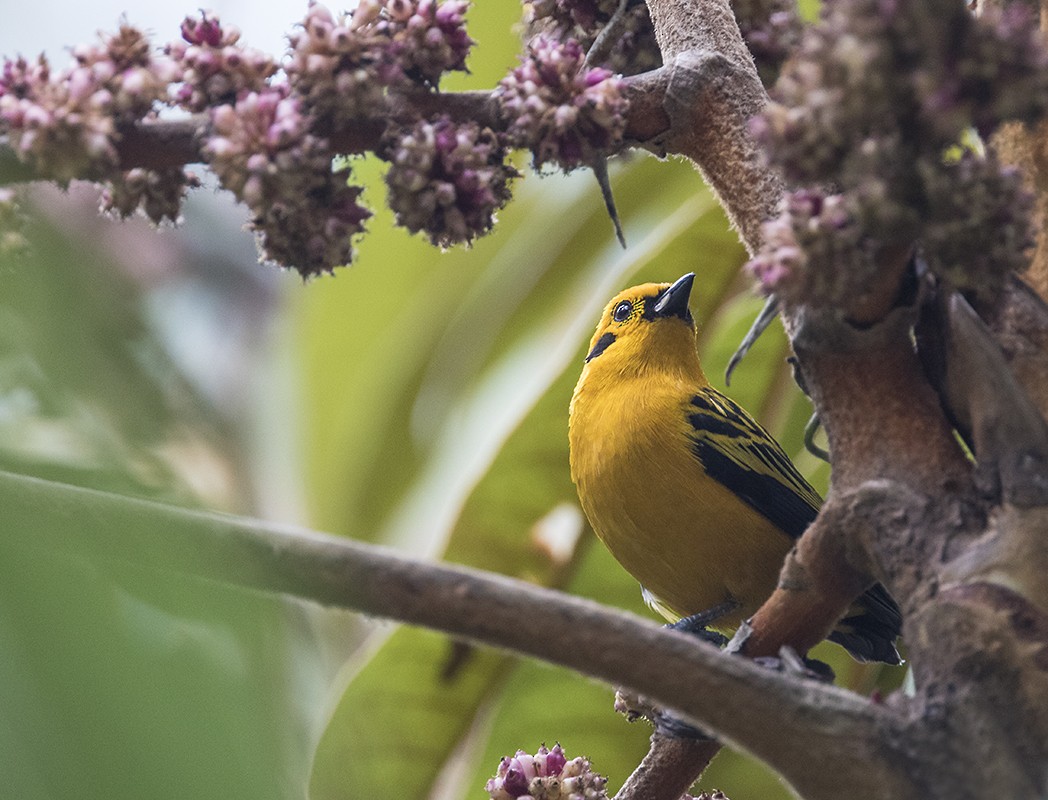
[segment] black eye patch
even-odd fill
[[[654,298],[650,297],[644,299],[642,318],[646,320],[651,321],[655,319],[655,307],[658,300],[661,296],[661,292],[660,295]]]
[[[609,346],[616,340],[616,336],[612,333],[608,332],[602,335],[597,341],[585,359],[587,363],[598,356]]]

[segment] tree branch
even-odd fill
[[[385,549],[289,527],[218,514],[193,511],[0,472],[0,500],[10,533],[8,544],[76,552],[162,570],[172,569],[264,592],[287,593],[319,603],[436,629],[454,636],[546,660],[608,682],[623,685],[759,756],[799,788],[824,771],[811,768],[812,752],[835,763],[834,780],[858,787],[855,798],[883,797],[887,786],[905,797],[908,786],[888,750],[896,715],[848,692],[769,671],[748,660],[732,658],[686,634],[662,628],[637,617],[516,580],[459,567],[424,563],[399,556]]]
[[[505,130],[506,122],[501,118],[494,91],[475,91],[452,93],[419,91],[388,95],[381,112],[356,121],[352,126],[327,132],[333,150],[341,155],[373,151],[379,144],[388,125],[444,114],[457,122],[473,121],[495,130]],[[117,151],[121,168],[157,169],[204,162],[202,148],[210,124],[204,114],[186,119],[145,121],[122,131]],[[639,75],[625,78],[625,90],[630,100],[625,136],[626,141],[643,144],[663,134],[671,123],[662,107],[670,76],[669,70],[661,68]],[[0,136],[0,185],[41,179],[30,166],[21,162]]]
[[[721,748],[717,741],[670,737],[657,733],[652,734],[650,751],[615,796],[615,800],[654,800],[658,798],[670,798],[677,800],[691,787]]]
[[[666,69],[672,70],[665,106],[671,125],[656,142],[667,151],[687,156],[697,165],[707,182],[720,199],[749,253],[755,252],[761,243],[761,224],[774,214],[785,188],[781,179],[767,164],[748,131],[749,120],[764,109],[769,100],[727,0],[647,0]]]

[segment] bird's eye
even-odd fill
[[[631,316],[633,308],[631,303],[628,301],[623,301],[616,306],[613,312],[613,319],[617,322],[624,322]]]

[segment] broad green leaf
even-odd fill
[[[78,509],[86,524],[71,516],[53,530],[55,516],[35,512],[51,485],[65,504],[69,490],[60,484],[34,485],[33,503],[5,503],[5,535],[0,538],[0,704],[0,794],[25,800],[60,798],[262,800],[304,796],[318,707],[337,661],[347,648],[333,646],[353,630],[352,618],[278,596],[264,596],[185,574],[195,555],[170,548],[165,569],[132,568],[100,557],[54,551],[40,543],[93,535],[92,528],[106,527],[106,535],[133,540],[141,523],[107,519],[107,504],[86,496]],[[179,515],[167,513],[161,523],[171,530]],[[7,479],[4,493],[17,491],[20,483]],[[340,633],[331,636],[328,623],[337,617]]]
[[[464,667],[456,668],[451,661],[456,652],[443,635],[405,627],[388,638],[371,664],[381,668],[365,668],[348,683],[335,716],[337,723],[328,725],[316,751],[309,792],[311,798],[387,798],[425,796],[434,777],[434,765],[441,766],[471,724],[477,705],[494,692],[512,664],[503,656],[490,651],[469,651]]]
[[[301,798],[304,794],[324,695],[361,626],[355,618],[278,597],[267,597],[180,575],[177,552],[168,572],[122,568],[95,558],[52,553],[38,542],[83,536],[85,521],[100,512],[86,503],[57,529],[5,504],[0,544],[0,748],[0,795],[28,800],[59,798]],[[69,213],[74,198],[60,198],[72,231],[35,222],[27,261],[0,265],[0,464],[15,472],[188,505],[209,503],[228,508],[247,504],[248,449],[229,423],[181,369],[149,310],[163,293],[120,268],[137,259],[148,262],[173,244],[169,233],[128,254],[136,230]],[[186,341],[201,334],[199,314],[183,313],[179,320]],[[196,296],[200,305],[221,307],[221,301],[203,285]],[[125,248],[106,251],[102,232],[119,237]],[[117,529],[128,541],[140,533],[137,528]],[[46,493],[30,509],[49,507]],[[221,343],[207,341],[212,355]]]
[[[459,506],[444,558],[560,586],[573,572],[572,538],[581,520],[567,466],[566,409],[594,323],[610,296],[631,282],[671,279],[690,268],[698,253],[705,266],[706,290],[700,298],[702,309],[714,307],[740,264],[741,250],[712,198],[686,199],[696,189],[693,172],[645,161],[631,166],[616,177],[628,233],[638,215],[661,215],[624,254],[611,244],[610,230],[591,185],[584,200],[572,198],[575,215],[588,211],[588,222],[557,247],[550,247],[551,233],[541,225],[520,230],[500,249],[444,330],[422,380],[418,395],[433,394],[426,408],[447,409],[432,422],[461,419],[452,437],[433,450],[436,458],[461,458],[457,451],[486,440],[495,446],[491,460]],[[425,634],[401,632],[362,669],[339,702],[317,757],[313,783],[314,797],[354,797],[350,784],[329,777],[345,763],[370,764],[357,746],[362,697],[377,692],[402,656],[403,644]],[[434,679],[439,666],[430,660],[418,659],[395,668],[403,684],[403,669],[413,669],[410,685],[431,690],[429,703],[401,703],[369,728],[369,738],[391,753],[403,751],[422,726],[416,707],[445,707],[444,687]],[[455,727],[445,719],[444,756],[426,765],[420,757],[411,760],[410,777],[402,772],[399,786],[421,790],[442,775],[460,737],[492,703],[505,682],[503,671],[491,670],[487,683],[474,683],[473,705]],[[433,519],[434,497],[444,501],[450,491],[463,491],[445,477],[447,461],[429,474],[444,491],[414,492],[425,518]],[[553,557],[538,531],[557,514],[568,531],[568,551]],[[622,742],[609,702],[601,704],[610,727],[599,734],[605,742]],[[507,684],[526,693],[533,673],[516,671]],[[559,680],[578,683],[568,694],[594,695],[589,683],[563,675]],[[618,569],[632,603],[640,596],[634,582]],[[471,431],[469,420],[482,421],[485,431]],[[475,669],[469,658],[458,668],[463,672]],[[651,180],[656,170],[663,172],[662,181]],[[522,274],[533,278],[521,288]]]

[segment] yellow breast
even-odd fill
[[[571,470],[584,511],[598,535],[615,557],[667,610],[681,616],[703,611],[732,598],[742,604],[738,612],[722,622],[731,627],[752,613],[772,591],[791,540],[771,522],[706,473],[695,454],[687,409],[693,396],[707,385],[701,375],[655,373],[593,375],[588,364],[575,390],[570,411]]]

